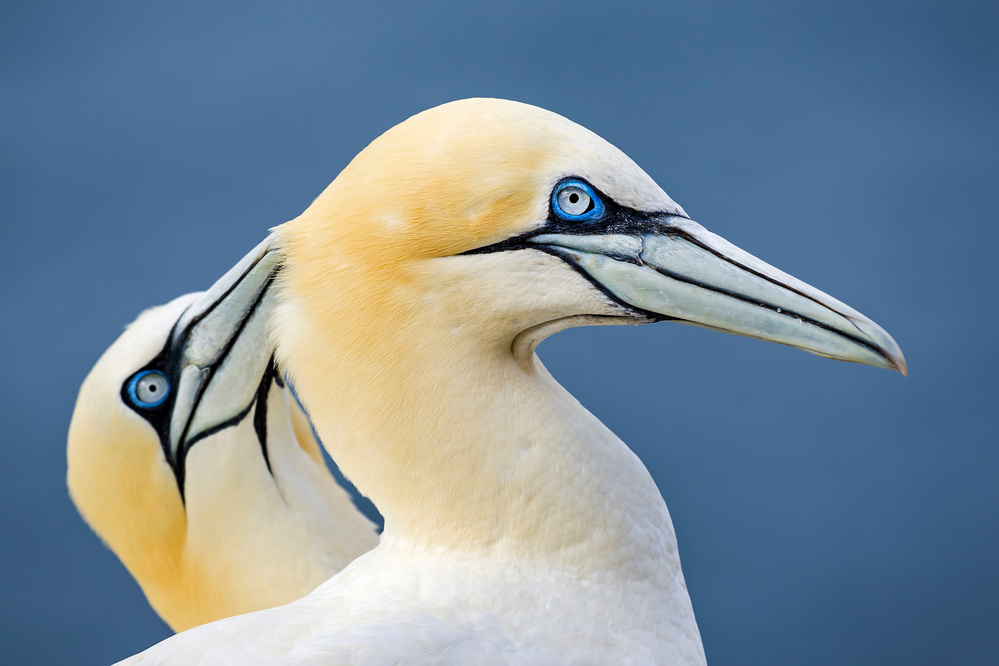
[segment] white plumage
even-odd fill
[[[498,100],[464,100],[424,112],[387,132],[364,150],[302,216],[276,229],[268,248],[282,259],[273,329],[281,364],[290,372],[322,439],[341,468],[387,519],[382,542],[308,597],[279,608],[213,623],[173,637],[126,663],[631,663],[701,664],[704,656],[666,505],[640,459],[548,375],[533,353],[538,340],[572,325],[633,324],[669,319],[782,342],[828,357],[905,370],[900,351],[884,330],[852,309],[728,244],[693,222],[631,159],[588,131],[546,110]]]

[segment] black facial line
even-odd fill
[[[251,271],[269,254],[265,252],[248,266],[239,278],[233,281],[221,296],[220,296],[204,311],[191,320],[182,335],[186,336],[189,335],[190,330],[207,316],[238,287]],[[268,279],[267,286],[280,267],[280,264]],[[168,340],[172,339],[174,331],[171,331],[171,335]]]
[[[176,477],[177,469],[169,450],[169,417],[173,410],[176,397],[176,383],[173,378],[177,373],[170,370],[175,367],[177,363],[171,361],[170,351],[172,337],[176,327],[176,322],[170,332],[162,349],[144,366],[129,376],[122,385],[120,395],[122,402],[128,407],[145,419],[155,430],[160,440],[165,459]],[[167,377],[170,384],[170,390],[166,400],[154,407],[145,408],[134,404],[131,399],[128,389],[131,382],[136,375],[149,370],[160,372]]]
[[[272,381],[280,382],[274,355],[272,354],[257,390],[256,399],[256,406],[253,423],[263,457],[269,473],[273,476],[269,455],[267,435],[267,423],[268,395]]]
[[[186,443],[184,457],[185,459],[187,454],[194,445],[202,440],[230,427],[237,425],[245,418],[253,407],[256,401],[256,396],[241,412],[227,420],[203,431]],[[183,479],[183,474],[181,474],[181,482]]]
[[[178,452],[177,466],[175,472],[177,476],[182,499],[184,495],[184,481],[186,469],[186,458],[192,446],[203,438],[200,434],[191,441],[186,441],[191,422],[191,418],[195,414],[206,391],[218,370],[224,363],[239,337],[256,311],[280,270],[282,266],[278,265],[270,274],[263,284],[250,308],[245,312],[236,329],[223,348],[216,361],[207,367],[208,375],[201,384],[193,401],[190,415],[179,439],[181,446]],[[213,433],[235,424],[242,420],[248,412],[253,402],[234,419],[231,419],[213,429]],[[193,323],[185,332],[184,343],[193,327]],[[223,296],[212,306],[211,310],[222,300]],[[226,292],[231,293],[232,289]]]
[[[781,282],[737,261],[706,245],[690,234],[680,229],[674,228],[670,233],[714,255],[722,260],[770,283],[794,293],[838,314],[846,319],[856,328],[856,324],[846,315],[837,311],[810,295],[794,287]],[[853,337],[840,333],[846,337]]]
[[[189,441],[185,440],[190,424],[190,418],[196,411],[204,394],[218,369],[224,363],[235,343],[259,305],[281,269],[280,264],[270,274],[257,295],[256,299],[240,321],[236,330],[220,353],[218,359],[207,368],[208,374],[200,386],[193,402],[190,416],[179,439],[181,445],[175,460],[170,448],[169,436],[170,416],[173,412],[180,376],[180,357],[170,353],[171,348],[183,349],[194,326],[218,305],[248,273],[250,269],[208,309],[190,322],[189,326],[174,339],[178,323],[174,324],[163,348],[149,363],[128,377],[121,389],[121,398],[126,405],[145,419],[157,432],[165,458],[174,474],[182,501],[185,501],[184,483],[186,475],[186,458],[192,446],[205,438],[242,421],[253,406],[256,398],[234,417],[199,434]],[[167,399],[161,404],[151,408],[142,408],[131,402],[127,387],[135,375],[146,370],[155,370],[163,373],[171,383],[171,389]],[[281,378],[276,374],[269,375],[273,358],[264,375],[264,379]],[[265,459],[270,472],[270,464],[265,445],[263,442]]]
[[[596,289],[615,304],[638,316],[648,319],[653,322],[666,321],[681,321],[675,318],[645,310],[625,302],[619,298],[572,260],[569,255],[560,248],[553,246],[536,245],[538,246],[529,246],[529,249],[535,249],[560,259],[590,283]]]
[[[781,307],[778,313],[778,306],[729,290],[721,288],[684,276],[654,265],[645,264],[662,275],[676,281],[694,286],[750,304],[761,307],[769,311],[800,320],[845,338],[878,354],[884,356],[883,352],[869,342],[857,337],[834,328],[822,322],[788,309]]]
[[[235,426],[242,422],[252,409],[256,406],[254,414],[254,427],[268,471],[273,477],[267,445],[266,429],[267,407],[267,397],[272,381],[283,388],[284,384],[281,379],[273,355],[259,384],[254,399],[241,412],[229,419],[200,433],[186,443],[185,456],[195,444],[230,427]]]
[[[619,234],[640,237],[648,234],[651,228],[662,234],[678,237],[757,277],[809,300],[842,316],[856,326],[847,316],[834,310],[814,297],[792,286],[788,285],[739,262],[708,246],[688,232],[669,223],[668,218],[690,219],[686,216],[667,212],[645,213],[619,204],[584,179],[572,175],[560,180],[552,189],[553,194],[565,182],[578,180],[587,184],[601,199],[605,208],[603,215],[597,220],[580,222],[564,221],[556,215],[549,198],[549,213],[545,224],[539,228],[494,244],[461,253],[470,255],[526,249],[534,249],[562,259],[612,301],[634,312],[658,321],[684,321],[643,310],[621,300],[574,262],[568,252],[562,251],[558,247],[529,243],[531,238],[547,234],[578,235],[602,235]],[[774,311],[776,306],[730,291],[711,286],[655,266],[650,266],[666,277],[693,285]],[[782,308],[781,314],[796,318],[845,338],[883,357],[885,352],[862,337],[843,332],[812,318]],[[608,254],[611,258],[639,265],[643,264],[641,257],[620,257]]]
[[[585,235],[632,234],[647,233],[650,220],[672,217],[688,218],[682,214],[670,212],[642,212],[619,204],[585,179],[575,176],[568,176],[559,180],[552,189],[552,194],[566,182],[580,181],[590,187],[603,204],[604,212],[598,219],[583,221],[569,221],[561,219],[555,212],[550,194],[548,205],[549,210],[546,222],[539,228],[490,245],[466,251],[460,254],[466,255],[481,254],[531,248],[537,248],[527,242],[533,237],[546,234]]]

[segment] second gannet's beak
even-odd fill
[[[186,455],[198,440],[243,421],[257,398],[262,382],[269,384],[272,376],[281,381],[273,362],[274,345],[270,342],[267,327],[273,300],[271,285],[283,257],[273,249],[273,240],[269,237],[241,260],[185,311],[175,324],[162,351],[123,387],[123,400],[151,422],[159,433],[166,458],[173,469],[183,498]],[[163,376],[166,395],[162,403],[143,403],[127,393],[136,391],[136,383],[151,372]]]
[[[546,233],[548,228],[521,240],[522,246],[533,246],[563,259],[618,302],[652,319],[669,319],[713,329],[789,345],[828,358],[866,364],[907,373],[906,363],[898,345],[880,326],[847,305],[747,253],[693,221],[677,215],[636,214],[626,223],[594,233]]]

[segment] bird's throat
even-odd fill
[[[509,557],[547,561],[567,570],[647,570],[650,563],[676,560],[676,542],[666,507],[651,477],[635,455],[549,375],[536,356],[526,369],[513,354],[513,336],[489,337],[440,320],[419,321],[416,313],[377,321],[345,311],[335,316],[287,294],[276,322],[280,351],[323,442],[344,473],[383,512],[387,533],[432,548],[463,552],[488,550]]]

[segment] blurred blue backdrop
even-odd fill
[[[633,157],[698,221],[759,256],[858,308],[892,332],[907,356],[912,376],[828,361],[783,347],[678,325],[571,330],[546,342],[539,351],[553,374],[639,453],[658,482],[676,524],[684,567],[708,658],[714,664],[999,663],[999,360],[997,179],[999,172],[999,24],[994,2],[723,3],[654,1],[622,3],[211,3],[1,3],[0,11],[0,257],[5,380],[0,385],[0,664],[108,663],[169,635],[122,566],[81,521],[65,492],[65,437],[78,386],[99,355],[142,308],[207,286],[263,237],[267,228],[297,215],[372,138],[415,112],[458,97],[508,97],[552,109],[596,131]]]

